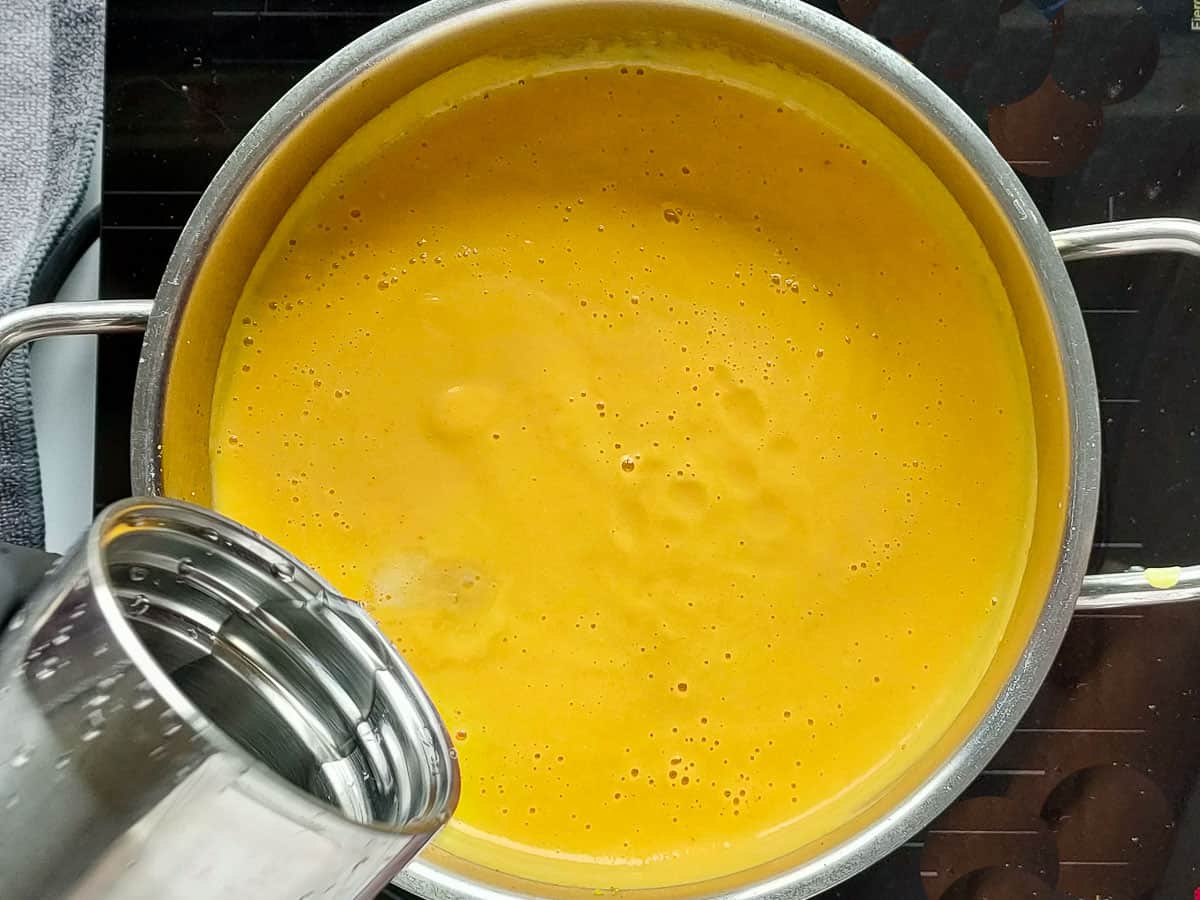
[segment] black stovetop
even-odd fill
[[[1200,878],[1200,606],[1077,615],[1053,671],[1021,726],[986,771],[936,824],[884,861],[829,894],[847,900],[972,900],[1041,897],[1190,899]],[[1187,0],[833,0],[817,3],[898,48],[944,88],[980,123],[1017,170],[1052,228],[1116,218],[1175,215],[1200,217],[1200,9]],[[152,296],[181,226],[210,177],[248,128],[286,89],[332,51],[411,4],[373,0],[109,0],[101,278],[104,297]],[[1200,559],[1200,261],[1161,256],[1072,264],[1071,272],[1088,326],[1101,389],[1104,450],[1102,505],[1091,567],[1096,571]],[[108,337],[100,342],[95,500],[98,507],[127,494],[129,406],[140,341],[135,337]]]

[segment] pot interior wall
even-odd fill
[[[666,3],[582,2],[553,9],[543,4],[500,4],[462,17],[453,27],[437,26],[405,39],[358,74],[328,71],[326,88],[307,116],[278,123],[288,135],[248,152],[257,169],[239,173],[217,198],[218,213],[191,223],[202,258],[177,310],[162,413],[163,485],[166,495],[210,503],[209,420],[212,390],[226,331],[244,282],[273,229],[314,171],[360,126],[403,93],[477,56],[555,52],[572,55],[598,44],[674,40],[723,48],[731,53],[818,75],[873,113],[913,148],[951,191],[986,244],[1009,295],[1021,336],[1034,402],[1038,452],[1037,512],[1032,544],[1018,602],[999,651],[969,705],[916,764],[840,830],[813,845],[793,849],[769,865],[714,883],[655,892],[664,896],[733,889],[800,866],[878,823],[951,759],[993,707],[1005,684],[1019,667],[1055,576],[1063,541],[1071,458],[1067,390],[1056,330],[1028,257],[991,190],[938,129],[880,80],[798,32],[751,14],[683,7]],[[472,866],[433,848],[422,857],[431,864],[473,881],[533,894],[591,896],[591,892],[529,885]]]

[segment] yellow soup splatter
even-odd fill
[[[279,227],[244,291],[223,356],[211,433],[216,507],[279,540],[371,609],[429,689],[461,752],[464,789],[457,817],[438,840],[449,852],[514,874],[593,888],[667,885],[736,871],[823,835],[871,800],[938,736],[978,683],[1012,609],[1030,538],[1036,468],[1030,391],[1008,298],[977,234],[936,177],[878,121],[822,82],[779,72],[775,94],[733,62],[704,78],[650,62],[524,65],[524,77],[491,80],[432,111],[413,94],[368,124],[320,171]]]

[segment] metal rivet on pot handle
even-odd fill
[[[1054,231],[1051,236],[1065,261],[1150,253],[1175,252],[1200,257],[1200,222],[1182,218],[1156,218],[1086,225]],[[1200,566],[1139,569],[1128,572],[1086,576],[1076,606],[1076,610],[1095,610],[1196,601],[1200,599]]]

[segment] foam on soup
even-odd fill
[[[868,803],[943,731],[977,685],[1012,610],[1030,539],[1036,472],[1030,388],[1008,299],[976,231],[932,173],[873,116],[818,80],[709,55],[674,64],[633,51],[614,59],[485,61],[403,99],[358,132],[312,181],[275,233],[244,292],[224,351],[211,431],[215,504],[313,563],[347,595],[363,599],[427,686],[458,744],[465,786],[457,816],[437,842],[459,856],[518,875],[599,889],[675,884],[736,871],[823,835]]]

